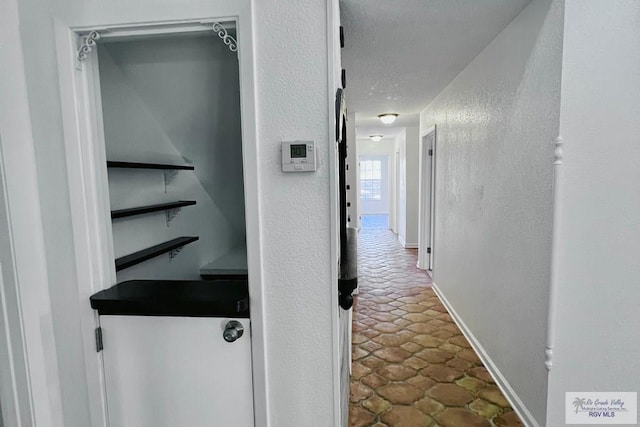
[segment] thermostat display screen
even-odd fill
[[[281,141],[282,172],[313,172],[317,170],[315,143],[313,140],[295,140],[291,141]]]
[[[307,156],[307,148],[306,144],[295,144],[290,146],[291,158],[303,158]]]

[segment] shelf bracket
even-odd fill
[[[96,31],[92,31],[84,37],[82,42],[80,46],[77,51],[76,60],[76,68],[81,69],[81,61],[85,60],[88,54],[92,51],[94,46],[96,46],[97,42],[100,38],[100,34]]]
[[[230,35],[223,25],[216,21],[217,22],[213,22],[213,28],[212,26],[213,31],[217,33],[218,37],[229,47],[230,51],[234,52],[238,52],[238,45],[237,41],[234,37]]]
[[[176,248],[172,250],[169,253],[169,257],[171,261],[174,258],[182,251],[183,247],[183,246]]]
[[[181,208],[172,208],[174,209],[169,209],[165,211],[166,219],[166,224],[168,228],[170,227],[170,223],[178,214],[181,210]]]
[[[167,192],[167,188],[175,178],[177,176],[178,172],[177,170],[165,170],[163,171],[164,177],[164,189],[165,195]]]

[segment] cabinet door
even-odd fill
[[[243,336],[231,344],[223,339],[224,326],[232,319],[213,318],[138,316],[101,316],[100,322],[103,332],[105,377],[107,394],[107,405],[110,427],[211,427],[254,427],[250,331],[249,319],[236,319],[245,327]]]

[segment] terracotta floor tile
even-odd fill
[[[469,409],[474,412],[483,417],[489,419],[491,418],[500,412],[500,408],[499,407],[481,399],[477,399],[469,404]]]
[[[370,411],[375,414],[380,414],[387,411],[391,408],[391,403],[382,398],[378,396],[374,396],[369,399],[363,402],[362,406]]]
[[[460,386],[473,393],[477,393],[478,391],[486,386],[486,383],[475,378],[469,377],[465,377],[456,381],[455,383]]]
[[[448,406],[463,406],[475,399],[472,393],[454,384],[448,383],[440,383],[427,390],[426,394],[430,397]]]
[[[440,424],[444,427],[489,427],[492,426],[488,420],[468,410],[461,408],[447,408],[435,417],[439,424]]]
[[[351,402],[358,402],[373,395],[373,390],[370,388],[361,384],[360,382],[352,381],[350,385],[350,398]]]
[[[427,377],[423,377],[420,373],[412,378],[408,379],[407,382],[419,388],[424,391],[425,391],[433,387],[436,383],[435,381]]]
[[[412,355],[408,352],[400,348],[396,347],[389,347],[387,348],[383,348],[374,352],[375,356],[384,360],[388,362],[395,363],[401,362],[407,359]]]
[[[415,249],[403,249],[394,234],[387,230],[364,230],[359,233],[359,293],[354,299],[353,365],[352,370],[349,427],[420,427],[431,426],[454,427],[513,427],[522,425],[484,367],[431,288],[429,275],[416,268],[417,253]]]
[[[450,353],[437,349],[433,348],[427,348],[415,354],[416,356],[421,358],[432,364],[443,364],[454,357],[454,355]]]
[[[421,371],[421,374],[430,378],[438,382],[446,382],[450,383],[462,377],[464,374],[462,371],[439,364],[434,364],[436,365],[431,365]]]
[[[494,419],[494,424],[499,427],[518,427],[523,426],[516,414],[512,411],[510,411],[498,416]]]
[[[457,369],[464,370],[465,370],[473,366],[470,362],[467,361],[462,359],[455,358],[446,362],[446,365]]]
[[[504,408],[508,408],[510,407],[509,403],[504,396],[496,386],[490,386],[479,391],[479,395],[482,399],[500,406]]]
[[[416,370],[406,366],[396,364],[392,364],[384,367],[378,370],[377,373],[382,376],[392,381],[403,381],[415,376],[418,372]]]
[[[410,384],[402,382],[391,383],[376,390],[377,393],[393,404],[412,404],[424,396],[424,392],[418,388]]]
[[[434,348],[439,346],[445,342],[442,339],[434,337],[430,335],[418,335],[411,339],[414,343],[418,344],[423,347],[429,347]]]
[[[391,410],[382,415],[381,420],[391,427],[420,427],[431,426],[433,423],[429,417],[419,410],[410,406],[393,406]]]
[[[490,383],[494,383],[493,379],[492,378],[486,369],[482,366],[474,368],[468,370],[467,373],[472,376],[486,382]]]
[[[446,407],[441,403],[428,397],[426,397],[416,402],[415,406],[426,414],[432,416],[442,411]]]
[[[351,405],[349,411],[349,427],[367,427],[371,425],[375,422],[376,416],[370,412],[363,408],[359,406]]]

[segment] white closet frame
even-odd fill
[[[68,177],[78,282],[78,296],[80,303],[86,306],[81,315],[81,323],[92,426],[109,426],[105,392],[102,353],[96,351],[94,332],[99,325],[99,318],[89,304],[89,296],[116,283],[109,205],[105,145],[103,128],[98,59],[95,46],[83,60],[78,60],[77,52],[87,34],[96,30],[102,38],[145,36],[153,34],[213,31],[213,22],[233,23],[237,30],[238,55],[240,78],[242,135],[249,287],[251,305],[254,412],[257,426],[266,425],[268,418],[267,414],[265,325],[263,311],[263,302],[258,185],[258,150],[256,142],[256,113],[251,1],[240,1],[221,5],[219,16],[185,20],[139,22],[127,24],[105,24],[82,27],[70,27],[61,22],[55,22],[56,38]]]

